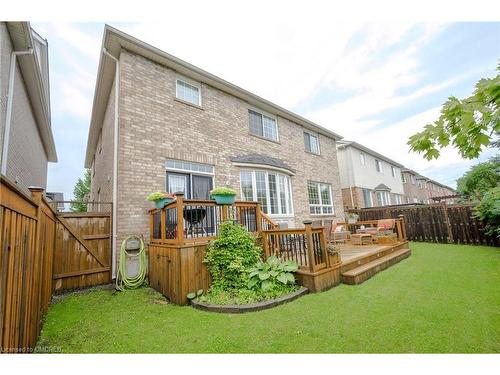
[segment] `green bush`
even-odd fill
[[[245,288],[248,281],[248,277],[247,268],[256,264],[262,253],[262,249],[255,245],[255,240],[246,229],[232,221],[226,221],[220,225],[218,238],[213,241],[208,247],[204,262],[205,262],[212,277],[212,287],[225,290],[239,288]]]
[[[219,288],[211,288],[209,292],[199,297],[198,300],[207,303],[217,305],[238,305],[254,303],[277,298],[284,295],[289,294],[298,289],[298,285],[283,285],[277,288],[264,291],[245,288],[241,289],[223,290]]]
[[[246,286],[250,289],[266,291],[273,290],[279,290],[282,286],[291,285],[295,285],[295,279],[293,273],[298,270],[298,266],[296,262],[290,261],[281,262],[276,256],[271,256],[264,262],[260,261],[253,266],[247,269],[249,280]]]
[[[485,233],[489,235],[496,236],[500,239],[500,187],[497,187],[486,192],[483,196],[479,204],[475,208],[475,216],[482,220],[484,220],[486,224],[485,229]]]

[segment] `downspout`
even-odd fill
[[[117,187],[118,165],[118,144],[119,138],[118,134],[119,126],[119,118],[118,114],[119,104],[119,94],[120,86],[119,82],[120,74],[120,64],[118,59],[112,55],[103,47],[103,53],[114,61],[116,65],[115,74],[115,84],[114,129],[113,167],[113,175],[112,198],[112,229],[113,233],[112,240],[112,278],[116,279],[116,261],[117,239]]]
[[[29,48],[28,50],[24,51],[13,51],[11,54],[11,58],[9,76],[9,83],[7,100],[6,119],[3,137],[2,162],[1,160],[1,174],[6,175],[7,169],[8,146],[9,146],[10,131],[12,114],[13,100],[14,89],[15,75],[18,55],[24,55],[33,54],[33,49]]]
[[[351,148],[350,148],[346,150],[348,152],[349,160],[349,188],[351,201],[351,205],[353,209],[355,208],[354,203],[354,201],[352,189],[352,183],[354,172],[353,162],[352,157]],[[352,181],[351,179],[352,176]]]

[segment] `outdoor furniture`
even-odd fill
[[[363,234],[352,234],[351,237],[351,244],[354,245],[367,245],[372,244],[372,235],[370,234],[365,233]]]
[[[351,237],[351,232],[346,230],[345,231],[343,225],[339,226],[335,223],[332,223],[328,238],[329,242],[331,242],[335,244],[338,243],[343,243],[345,244]]]

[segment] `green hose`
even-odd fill
[[[118,273],[116,279],[116,289],[122,291],[126,288],[129,289],[134,289],[139,287],[143,285],[146,277],[147,269],[146,254],[144,248],[144,243],[141,237],[135,236],[129,236],[122,242],[121,246],[119,264]],[[139,271],[136,276],[130,277],[128,276],[126,266],[126,261],[127,257],[139,257]],[[138,238],[140,242],[140,248],[138,254],[131,254],[126,251],[125,245],[127,241],[132,238]]]

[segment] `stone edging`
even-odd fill
[[[278,298],[257,303],[248,304],[240,305],[215,305],[202,302],[196,300],[192,300],[191,303],[192,306],[197,309],[206,311],[222,313],[242,313],[258,311],[268,309],[284,303],[292,301],[308,293],[308,288],[302,287],[296,291],[286,295]]]

